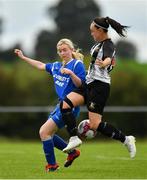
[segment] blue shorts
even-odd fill
[[[49,121],[50,117],[56,124],[58,128],[63,128],[65,125],[63,120],[62,119],[62,115],[60,110],[60,106],[58,103],[55,108],[50,114],[48,118]],[[73,114],[75,117],[76,119],[79,115],[80,111],[80,107],[77,107],[73,108]]]

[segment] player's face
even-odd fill
[[[101,31],[102,33],[101,28],[97,29],[94,24],[95,23],[91,23],[90,28],[91,35],[95,41],[100,41],[101,39]]]
[[[57,47],[57,49],[58,53],[62,60],[63,59],[64,61],[68,61],[72,59],[72,54],[73,50],[66,44],[63,44]]]

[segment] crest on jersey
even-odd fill
[[[95,103],[94,102],[90,102],[89,108],[92,110],[95,109]]]

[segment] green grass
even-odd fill
[[[101,179],[105,178],[114,179],[147,179],[147,145],[145,141],[137,141],[137,155],[135,159],[130,159],[127,151],[123,145],[115,141],[108,141],[86,142],[80,147],[81,151],[81,155],[74,163],[70,168],[64,168],[63,164],[66,158],[66,154],[65,154],[60,151],[56,150],[56,154],[57,160],[60,166],[58,172],[47,173],[44,171],[45,161],[42,149],[41,143],[37,142],[27,142],[7,141],[1,140],[0,143],[0,179],[47,179]]]

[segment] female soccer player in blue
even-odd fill
[[[78,87],[80,87],[83,81],[85,81],[85,69],[82,61],[83,55],[76,50],[75,49],[73,44],[71,40],[67,39],[61,39],[57,44],[57,50],[58,54],[62,60],[62,62],[47,63],[47,64],[41,62],[24,56],[22,51],[16,48],[14,52],[18,55],[17,56],[29,64],[36,68],[40,70],[46,70],[53,78],[57,95],[58,95],[59,101],[59,102],[63,100],[66,96],[68,94]],[[60,137],[56,135],[55,134],[58,129],[64,127],[64,122],[62,119],[62,115],[60,111],[60,106],[58,103],[53,112],[51,112],[49,116],[47,121],[41,126],[39,133],[43,144],[43,148],[47,163],[46,167],[46,171],[53,171],[58,170],[59,166],[56,162],[56,160],[54,150],[54,146],[59,149],[62,150],[67,146],[66,142]],[[68,156],[66,161],[64,165],[66,167],[70,166],[75,158],[76,158],[80,155],[80,151],[75,149],[69,152],[68,151]],[[74,107],[72,113],[73,111],[74,116],[77,117],[80,111],[79,107]],[[77,137],[79,145],[83,142]]]

